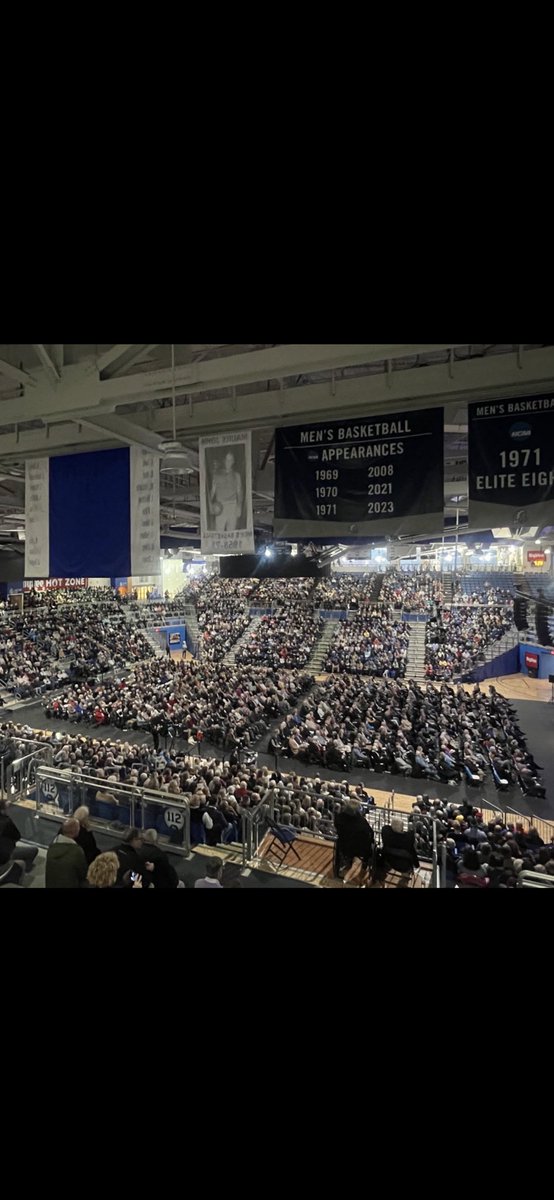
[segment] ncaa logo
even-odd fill
[[[182,810],[178,809],[166,809],[164,815],[165,824],[170,828],[176,828],[180,830],[184,827],[184,814]]]
[[[521,441],[525,440],[531,436],[532,432],[531,426],[526,422],[518,422],[511,426],[509,431],[509,435],[512,440]]]

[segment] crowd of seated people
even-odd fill
[[[503,607],[472,608],[460,607],[444,610],[441,616],[429,620],[426,630],[425,672],[427,679],[442,681],[470,673],[478,661],[483,661],[487,647],[504,637],[513,625],[512,609]]]
[[[75,735],[32,730],[27,727],[5,722],[0,729],[0,754],[10,759],[24,753],[39,741],[52,747],[54,766],[98,780],[98,791],[93,799],[99,804],[112,800],[118,784],[132,785],[149,790],[164,792],[177,801],[180,796],[192,802],[191,829],[193,844],[206,843],[213,845],[240,840],[241,810],[255,807],[260,803],[271,806],[275,821],[315,835],[334,836],[334,817],[349,800],[356,799],[366,808],[374,803],[361,784],[351,785],[345,780],[339,782],[308,778],[263,767],[246,768],[238,762],[191,756],[184,750],[175,747],[155,752],[151,744],[143,743],[138,745],[123,741],[107,741]]]
[[[67,672],[56,666],[60,659],[72,658],[74,667],[100,672],[152,657],[152,647],[137,628],[130,626],[114,601],[109,604],[60,605],[48,603],[5,617],[0,626],[0,678],[3,684],[23,697],[58,686],[67,678]]]
[[[160,659],[138,665],[125,679],[107,678],[100,682],[78,682],[47,702],[46,715],[57,719],[111,726],[122,729],[151,729],[160,716],[165,718],[178,734],[198,742],[205,740],[230,746],[243,741],[247,744],[259,739],[270,721],[290,710],[312,681],[312,677],[288,668],[217,666],[201,662],[184,663]]]
[[[332,673],[367,674],[396,678],[405,676],[410,633],[409,627],[406,622],[395,620],[389,610],[368,610],[366,615],[358,616],[351,620],[341,621],[324,665],[324,670]]]
[[[265,608],[278,610],[284,607],[312,604],[312,600],[315,584],[315,579],[298,577],[290,579],[267,579],[260,581],[252,598],[252,606],[261,609]]]
[[[436,605],[442,605],[444,598],[444,591],[440,575],[434,571],[422,569],[408,572],[393,570],[386,573],[379,600],[395,608],[403,608],[409,611],[433,611]]]
[[[522,822],[506,822],[501,814],[485,820],[479,807],[468,802],[460,807],[418,795],[409,824],[414,829],[416,846],[419,851],[429,855],[433,842],[433,825],[436,820],[439,861],[442,857],[441,848],[444,844],[446,851],[447,886],[486,888],[508,888],[517,886],[518,878],[522,871],[554,875],[554,842],[546,844],[532,824],[525,828]]]
[[[204,659],[216,663],[221,661],[246,630],[250,621],[249,607],[252,595],[256,589],[255,581],[248,579],[226,579],[217,577],[212,579],[203,589],[196,603],[198,625],[200,632],[200,656]]]
[[[364,609],[371,605],[377,580],[383,578],[374,573],[352,574],[337,574],[318,582],[312,596],[313,603],[316,608],[330,611],[335,610]]]
[[[282,606],[276,615],[262,617],[250,636],[236,653],[236,663],[243,665],[262,665],[266,663],[274,667],[284,664],[290,667],[303,667],[308,661],[323,629],[323,622],[312,610],[301,604],[289,603],[286,607]]]
[[[510,588],[502,587],[484,580],[481,580],[474,585],[470,577],[461,581],[456,582],[453,592],[453,604],[482,605],[491,606],[512,603],[513,594]]]
[[[493,686],[486,694],[476,685],[472,692],[445,684],[438,688],[409,681],[371,678],[363,681],[347,676],[334,676],[307,695],[294,713],[286,716],[270,740],[269,752],[337,770],[364,769],[382,774],[389,773],[457,784],[464,778],[481,783],[485,778],[505,781],[506,786],[519,785],[527,794],[542,795],[544,790],[537,777],[540,768],[529,751],[510,702],[497,694]]]

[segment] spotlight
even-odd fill
[[[271,558],[273,555],[273,551],[268,545],[265,549],[264,554],[266,558]]]

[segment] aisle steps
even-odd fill
[[[425,681],[425,646],[427,622],[415,622],[410,624],[410,639],[409,644],[406,671],[406,677],[420,683]]]
[[[306,666],[306,670],[316,675],[321,674],[323,670],[323,666],[327,657],[330,646],[336,634],[338,628],[342,623],[337,620],[329,620],[324,623],[322,634],[313,651],[311,657]]]
[[[262,619],[260,616],[251,620],[245,631],[238,640],[231,648],[224,657],[223,662],[226,665],[231,665],[235,663],[237,651],[243,647],[251,638],[261,623]]]

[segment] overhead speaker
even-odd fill
[[[522,631],[528,629],[528,606],[527,602],[521,599],[516,599],[514,602],[514,622],[518,631]]]

